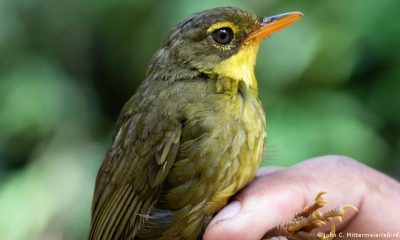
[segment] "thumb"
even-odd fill
[[[254,181],[235,197],[235,199],[224,208],[215,216],[206,229],[203,239],[207,240],[240,239],[257,240],[261,239],[268,230],[288,219],[293,218],[294,213],[304,206],[305,201],[304,191],[297,190],[295,186],[292,187],[288,186],[288,182],[284,180],[281,171],[264,171],[267,175],[258,175]],[[281,186],[285,183],[285,187]]]

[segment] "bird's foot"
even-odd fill
[[[319,211],[320,208],[324,207],[327,202],[321,197],[326,193],[325,192],[321,192],[316,195],[315,201],[312,205],[308,206],[294,216],[294,218],[269,230],[264,236],[263,239],[280,239],[285,238],[289,240],[313,240],[317,239],[322,240],[331,240],[335,235],[335,226],[332,222],[330,233],[316,232],[311,232],[315,229],[327,223],[332,219],[337,218],[342,223],[342,217],[348,209],[352,209],[358,212],[358,209],[351,205],[346,205],[324,212]]]

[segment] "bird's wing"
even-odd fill
[[[117,125],[117,130],[114,136],[114,141],[106,155],[97,177],[92,210],[92,219],[89,239],[127,239],[134,236],[158,199],[164,181],[177,156],[182,126],[180,122],[163,117],[152,108],[135,112],[132,100],[125,105]]]

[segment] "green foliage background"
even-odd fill
[[[284,31],[275,34],[264,43],[259,54],[256,72],[260,87],[260,95],[267,111],[268,137],[264,165],[278,165],[289,166],[310,157],[326,154],[341,154],[350,156],[395,177],[400,179],[400,40],[399,17],[400,0],[305,1],[251,0],[243,1],[192,1],[176,0],[166,1],[144,0],[126,1],[86,0],[0,0],[0,239],[86,239],[89,222],[91,196],[96,174],[110,140],[115,120],[119,110],[144,77],[146,66],[152,54],[158,49],[169,30],[178,22],[191,13],[216,6],[236,6],[253,11],[262,16],[297,10],[306,14],[302,20]]]

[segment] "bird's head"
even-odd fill
[[[185,80],[200,74],[212,77],[225,77],[238,81],[242,81],[251,86],[256,83],[254,75],[254,67],[259,46],[263,39],[264,39],[274,32],[284,28],[297,21],[303,15],[298,12],[294,12],[268,17],[260,18],[250,13],[237,8],[227,7],[221,7],[208,10],[194,14],[183,21],[174,29],[170,33],[163,46],[154,56],[147,74],[158,75],[158,77]]]

